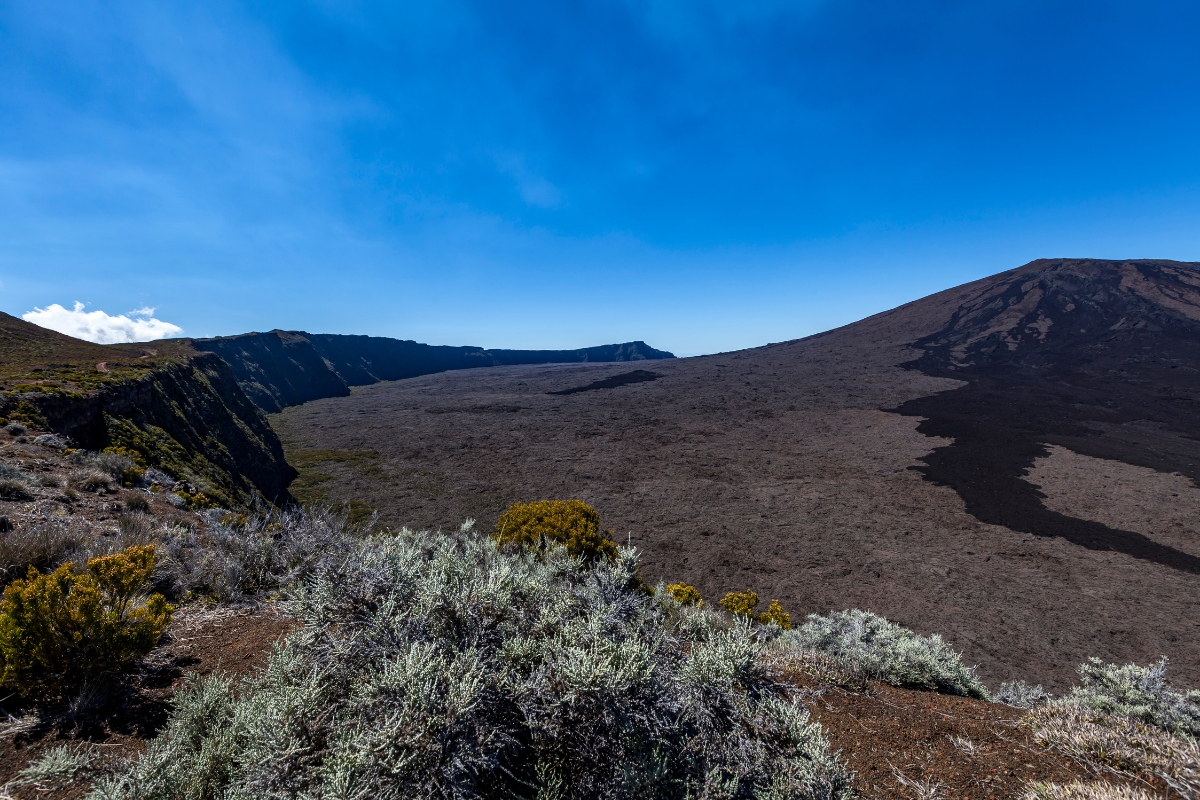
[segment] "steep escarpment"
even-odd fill
[[[51,332],[5,314],[0,319],[0,413],[68,436],[76,446],[95,450],[117,446],[136,453],[146,465],[162,469],[180,480],[191,482],[210,499],[225,506],[252,505],[259,497],[278,504],[290,500],[286,488],[296,473],[285,461],[281,444],[260,410],[243,394],[229,366],[213,354],[193,351],[186,342],[159,342],[152,349],[143,345],[96,345]]]
[[[674,358],[671,353],[654,349],[640,341],[572,350],[487,350],[476,347],[437,346],[382,337],[279,331],[197,340],[192,343],[198,349],[215,353],[230,365],[241,388],[256,405],[270,413],[319,398],[347,396],[351,387],[454,370],[522,364],[625,362]]]

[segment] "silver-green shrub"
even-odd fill
[[[1079,666],[1081,685],[1072,688],[1071,693],[1059,702],[1078,706],[1152,725],[1176,735],[1200,740],[1200,691],[1181,692],[1170,686],[1166,679],[1167,659],[1164,655],[1157,663],[1145,666],[1107,664],[1096,658],[1091,658]]]
[[[100,756],[97,750],[87,745],[62,745],[47,749],[37,760],[29,763],[18,775],[16,783],[22,786],[32,786],[43,791],[48,791],[71,783],[87,773]]]
[[[500,550],[491,540],[465,530],[453,536],[405,532],[374,536],[332,551],[292,593],[288,604],[301,624],[274,653],[264,673],[238,686],[216,676],[178,692],[169,724],[144,755],[95,789],[97,798],[266,798],[299,797],[441,798],[647,798],[850,798],[849,777],[792,691],[774,680],[762,665],[761,644],[752,626],[639,589],[634,551],[623,548],[615,560],[585,564],[556,545],[539,554]]]
[[[1020,679],[1002,683],[996,691],[992,693],[991,698],[993,702],[1020,708],[1029,709],[1041,706],[1050,701],[1053,697],[1040,685],[1031,685]]]
[[[845,661],[869,675],[895,686],[933,690],[948,694],[988,699],[987,687],[975,676],[975,668],[963,665],[960,655],[953,651],[937,634],[925,637],[873,613],[855,609],[823,615],[810,615],[804,624],[780,635],[783,641],[799,649],[813,651]]]

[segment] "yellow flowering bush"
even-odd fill
[[[774,623],[784,630],[791,630],[791,617],[789,613],[785,612],[778,600],[772,599],[767,610],[757,615],[757,619],[760,624],[769,624]]]
[[[0,683],[21,693],[58,689],[120,668],[149,652],[157,643],[175,610],[160,593],[139,602],[155,563],[154,545],[130,547],[122,553],[90,559],[85,574],[75,574],[74,565],[69,563],[46,575],[31,566],[25,579],[14,581],[5,591],[0,607]]]
[[[698,589],[692,585],[681,583],[666,585],[666,591],[673,599],[682,604],[702,607],[704,602]]]
[[[771,600],[767,611],[755,614],[755,609],[759,603],[759,598],[756,592],[747,591],[745,592],[730,592],[720,601],[720,605],[728,612],[736,616],[744,616],[753,619],[761,624],[769,624],[774,623],[784,630],[791,630],[791,618],[789,613],[785,612],[780,603],[776,599]]]
[[[600,531],[599,514],[593,507],[579,500],[546,500],[527,503],[513,503],[499,519],[493,538],[500,544],[516,543],[528,549],[537,549],[543,546],[543,542],[555,542],[563,545],[573,554],[591,562],[601,558],[616,559],[617,547],[611,538]]]
[[[751,591],[744,592],[731,592],[726,594],[719,604],[732,615],[739,616],[753,617],[755,608],[759,602],[758,593]]]

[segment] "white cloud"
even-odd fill
[[[77,338],[101,344],[139,342],[160,339],[182,333],[182,327],[153,318],[154,308],[145,307],[117,316],[110,315],[101,310],[85,312],[83,303],[76,301],[73,310],[69,310],[58,304],[51,304],[44,308],[36,308],[22,315],[23,320]]]

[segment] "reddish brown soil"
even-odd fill
[[[46,749],[66,743],[87,742],[100,747],[106,755],[121,756],[140,752],[166,721],[171,696],[191,672],[203,677],[217,670],[233,676],[244,675],[265,664],[273,646],[295,623],[268,606],[210,606],[194,605],[179,609],[162,643],[124,684],[111,689],[105,702],[75,722],[55,721],[0,738],[0,784],[14,780],[19,772]],[[34,787],[9,787],[7,791],[14,797],[81,797],[83,787],[76,785],[57,792],[40,790]],[[11,700],[2,709],[17,718],[36,713],[36,708],[14,706]],[[58,709],[45,709],[51,717]]]
[[[311,498],[367,503],[389,524],[447,529],[472,516],[489,529],[510,501],[577,497],[594,505],[616,537],[642,549],[646,576],[695,584],[708,599],[747,589],[780,601],[794,615],[855,607],[870,609],[923,633],[941,633],[992,687],[1017,676],[1060,692],[1074,681],[1076,666],[1089,656],[1146,663],[1167,654],[1177,684],[1200,686],[1200,516],[1200,493],[1189,470],[1200,470],[1200,435],[1193,437],[1200,355],[1200,291],[1186,283],[1192,267],[1117,264],[1046,272],[1045,288],[1029,269],[964,286],[817,337],[740,352],[651,363],[655,379],[624,383],[632,364],[511,367],[440,374],[355,389],[352,396],[314,401],[272,417],[289,453],[305,453],[302,483]],[[1048,441],[1079,455],[1139,470],[1039,469]],[[1159,518],[1144,503],[1138,516],[1119,510],[1134,489],[1129,481],[1172,499],[1172,513]],[[1131,314],[1087,340],[1114,308]],[[913,364],[928,352],[941,354],[922,370]],[[1054,382],[1038,378],[1047,363],[1056,369]],[[1176,277],[1146,284],[1153,269]],[[1087,378],[1074,395],[1071,369]],[[1009,392],[1003,375],[1023,375]],[[999,373],[984,368],[1009,354]],[[1075,291],[1077,311],[1060,304]],[[1086,312],[1086,322],[1074,328],[1071,315]]]
[[[904,785],[898,775],[911,782],[942,786],[938,797],[978,800],[1019,797],[1024,786],[1031,781],[1069,782],[1092,777],[1079,765],[1058,752],[1041,748],[1017,722],[1023,713],[1019,709],[957,697],[908,690],[872,683],[868,692],[853,692],[829,687],[809,704],[814,719],[820,723],[833,748],[841,751],[843,762],[856,773],[854,789],[865,800],[919,796],[912,785]]]

